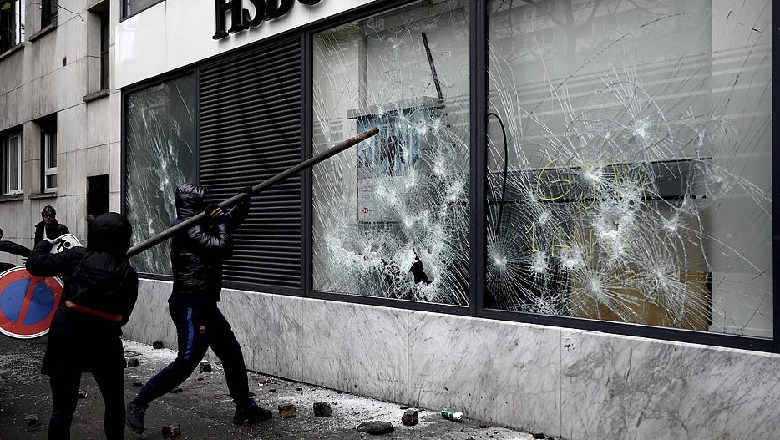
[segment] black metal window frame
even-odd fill
[[[749,350],[780,353],[780,297],[774,293],[780,292],[780,270],[773,263],[773,339],[767,339],[718,333],[667,328],[563,316],[554,316],[486,309],[484,303],[486,264],[486,178],[486,150],[478,147],[487,141],[488,61],[487,2],[483,0],[469,0],[469,24],[470,140],[470,216],[469,306],[457,306],[316,291],[312,287],[313,262],[312,257],[312,178],[310,170],[302,175],[301,289],[272,288],[274,294],[305,297],[403,309],[526,323],[662,340],[684,342]],[[296,33],[300,34],[302,51],[301,132],[302,160],[311,156],[313,124],[312,104],[313,68],[313,35],[348,22],[361,19],[411,3],[415,0],[381,0],[355,9],[254,44],[264,45]],[[186,67],[123,89],[122,122],[122,139],[124,139],[125,99],[127,94],[194,70],[199,89],[199,69],[217,59],[231,56],[238,48]],[[772,124],[773,156],[777,157],[780,153],[776,140],[780,139],[780,122],[773,116]],[[780,226],[773,220],[772,233],[772,255],[780,254]],[[773,87],[772,115],[780,115],[780,87]],[[780,69],[780,55],[777,50],[772,50],[772,79]],[[772,218],[779,216],[777,193],[772,191]],[[780,167],[773,161],[772,182],[780,180]],[[772,23],[780,23],[780,8],[772,8]],[[772,44],[776,49],[780,43],[780,33],[773,33]],[[143,274],[146,278],[170,280],[169,276]],[[251,286],[232,286],[226,282],[226,287],[246,288]],[[124,145],[123,141],[122,168],[124,174]],[[122,179],[122,195],[126,191]]]
[[[487,243],[485,231],[486,224],[487,164],[486,149],[479,147],[487,142],[488,76],[488,17],[486,0],[469,0],[470,125],[470,200],[471,212],[469,238],[470,253],[469,270],[469,306],[464,307],[430,303],[413,302],[376,297],[349,295],[316,291],[312,289],[311,173],[307,172],[305,177],[303,235],[303,247],[305,261],[303,266],[304,293],[307,297],[413,310],[428,311],[458,315],[559,327],[671,341],[687,342],[757,351],[780,352],[780,299],[777,294],[780,290],[780,270],[773,263],[773,340],[717,333],[650,326],[563,316],[555,316],[487,309],[484,305]],[[414,2],[410,0],[388,0],[373,3],[308,27],[304,30],[304,100],[302,104],[303,122],[303,147],[305,154],[310,155],[312,150],[312,90],[313,34]],[[773,116],[772,121],[773,156],[777,157],[780,152],[776,140],[780,138],[780,122]],[[772,245],[773,255],[780,255],[780,226],[773,220]],[[780,115],[780,88],[773,87],[773,115]],[[780,55],[776,50],[772,50],[772,79],[780,69]],[[772,8],[772,24],[780,22],[780,8]],[[773,183],[780,178],[780,167],[773,161]],[[773,190],[773,218],[778,217],[777,196]],[[780,33],[774,32],[772,39],[773,49],[780,45]]]
[[[155,77],[144,80],[126,87],[122,89],[120,115],[120,137],[121,141],[120,148],[120,196],[121,212],[124,214],[128,212],[126,197],[127,193],[127,184],[126,180],[127,172],[127,151],[126,138],[128,130],[127,123],[127,109],[129,96],[133,93],[191,74],[195,75],[196,92],[195,97],[196,101],[195,108],[195,132],[198,133],[199,109],[200,106],[198,100],[200,79],[198,66],[186,66]],[[139,272],[139,275],[146,279],[166,281],[172,281],[172,276],[165,274],[160,274],[145,272]],[[196,163],[195,168],[196,173],[195,180],[199,182],[199,163]],[[200,149],[198,142],[199,137],[196,135],[194,148],[196,152]],[[197,153],[194,160],[198,160]]]

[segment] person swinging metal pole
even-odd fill
[[[256,194],[283,181],[292,176],[306,170],[323,161],[377,134],[379,128],[373,127],[353,137],[336,144],[327,150],[302,162],[295,166],[274,176],[267,180],[251,187],[251,194]],[[138,254],[166,240],[181,231],[201,221],[206,216],[205,212],[201,212],[162,232],[130,248],[126,254],[128,258]],[[249,193],[240,193],[218,204],[221,209],[232,206],[242,199],[249,196]]]

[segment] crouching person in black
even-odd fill
[[[26,263],[27,271],[36,276],[61,276],[64,281],[63,296],[50,326],[47,347],[43,362],[42,372],[50,377],[53,401],[53,407],[48,429],[48,439],[69,439],[73,415],[77,405],[81,372],[91,372],[98,385],[104,401],[104,430],[107,440],[124,439],[124,349],[120,338],[122,325],[126,324],[135,304],[138,293],[138,276],[125,255],[130,246],[131,226],[125,218],[116,213],[107,213],[97,217],[89,226],[87,247],[76,247],[54,254],[49,254],[53,243],[46,238],[34,247]]]
[[[144,429],[144,416],[150,402],[172,390],[188,378],[199,364],[209,347],[221,359],[229,392],[236,405],[236,412],[233,420],[235,424],[254,423],[271,418],[271,412],[258,406],[254,399],[250,396],[246,368],[240,346],[228,322],[217,306],[222,285],[221,275],[223,259],[231,257],[233,247],[233,232],[247,215],[249,208],[249,196],[228,212],[224,212],[215,205],[206,206],[205,188],[197,185],[183,184],[176,188],[175,203],[178,218],[173,221],[174,225],[205,211],[206,215],[204,221],[174,235],[171,244],[171,255],[173,282],[172,292],[169,298],[169,310],[177,331],[178,353],[175,360],[149,380],[127,407],[127,425],[137,432],[142,433]]]

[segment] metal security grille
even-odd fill
[[[199,161],[200,183],[208,187],[211,201],[221,201],[237,193],[242,187],[259,183],[301,162],[301,128],[302,60],[300,39],[293,39],[278,43],[242,50],[201,69],[199,120],[200,152]],[[253,197],[249,217],[236,232],[236,242],[234,256],[224,264],[224,285],[237,287],[258,286],[272,291],[276,288],[301,288],[301,215],[302,185],[300,175]]]

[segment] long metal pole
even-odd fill
[[[251,194],[255,194],[275,185],[294,175],[306,170],[323,161],[377,134],[379,129],[373,127],[353,137],[336,144],[327,150],[289,169],[274,176],[267,180],[252,187]],[[130,248],[126,256],[131,257],[164,241],[181,231],[201,221],[206,216],[205,212],[201,212]],[[241,200],[251,195],[248,193],[240,193],[222,202],[218,206],[222,208],[233,206]]]

